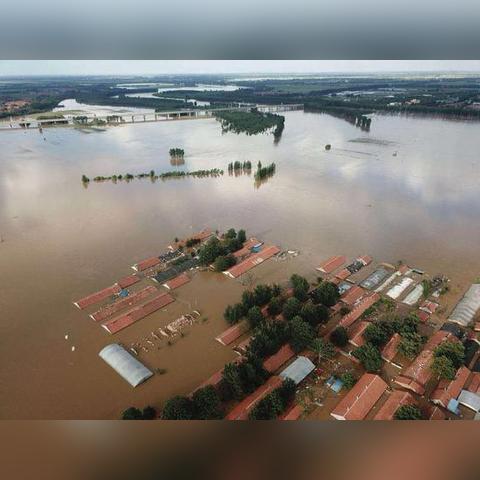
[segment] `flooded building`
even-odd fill
[[[99,353],[99,356],[133,387],[136,387],[145,381],[153,375],[151,371],[129,353],[119,344],[110,344],[102,349]]]
[[[471,286],[464,296],[456,306],[448,319],[450,321],[455,322],[465,327],[471,324],[476,314],[480,308],[480,284],[472,284]]]
[[[389,274],[389,271],[383,267],[381,267],[376,270],[364,280],[360,284],[361,287],[371,290],[381,283]]]

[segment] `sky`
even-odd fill
[[[336,73],[401,72],[426,72],[430,71],[467,72],[480,72],[480,60],[374,60],[262,60],[80,60],[0,60],[0,76],[31,75],[139,75],[204,73],[219,74],[277,73],[281,74],[290,73],[298,74],[307,73]]]

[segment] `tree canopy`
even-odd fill
[[[406,404],[408,405],[403,405],[399,407],[396,411],[394,415],[395,420],[422,420],[423,416],[421,410],[416,406]]]

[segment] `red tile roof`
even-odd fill
[[[161,293],[143,305],[134,308],[123,314],[108,321],[102,325],[110,334],[114,334],[160,309],[173,302],[174,298],[168,293]]]
[[[232,267],[224,273],[229,276],[233,278],[237,278],[251,269],[257,266],[280,252],[280,249],[276,246],[269,246],[264,248],[261,252],[253,254],[243,261]]]
[[[439,304],[432,302],[428,300],[425,300],[421,305],[419,308],[424,311],[428,313],[433,314],[439,306]]]
[[[252,410],[256,403],[282,384],[283,380],[277,376],[273,376],[268,379],[266,383],[261,386],[254,392],[248,396],[233,409],[226,417],[227,420],[247,420],[249,412]]]
[[[132,293],[126,297],[122,298],[119,298],[112,303],[105,306],[101,308],[97,311],[90,315],[92,319],[98,322],[104,320],[110,316],[124,308],[130,307],[139,303],[149,296],[158,291],[152,286],[148,286],[137,292]]]
[[[333,256],[320,265],[317,269],[318,270],[324,273],[328,274],[332,272],[338,268],[346,262],[346,257],[344,256]]]
[[[425,387],[432,375],[431,368],[431,364],[433,360],[433,349],[445,340],[456,341],[456,337],[449,332],[441,331],[437,331],[429,340],[412,364],[401,374],[396,377],[394,381],[399,385],[411,390],[421,395],[425,394]]]
[[[283,420],[287,421],[298,420],[303,413],[304,410],[302,406],[295,404],[283,414],[280,418]]]
[[[344,268],[336,274],[335,275],[336,278],[342,280],[344,280],[348,278],[351,274],[351,272],[346,268]]]
[[[365,340],[363,337],[363,333],[370,323],[366,321],[361,321],[349,328],[348,334],[349,338],[349,342],[355,346],[359,347],[365,344]]]
[[[415,313],[418,317],[420,321],[424,323],[430,318],[431,314],[424,311],[416,311]]]
[[[348,305],[354,305],[359,299],[363,297],[366,293],[364,289],[357,285],[355,285],[348,290],[342,295],[341,300],[344,303]]]
[[[164,286],[170,290],[173,290],[182,286],[191,281],[190,277],[187,274],[183,273],[176,277],[171,280],[170,280],[163,284],[163,286]]]
[[[451,399],[456,399],[460,394],[470,375],[470,370],[465,367],[461,367],[457,372],[454,380],[451,381],[447,380],[441,380],[430,398],[432,402],[447,408],[448,404]]]
[[[383,359],[388,362],[390,362],[396,357],[398,347],[402,339],[401,334],[395,333],[387,343],[382,350],[381,353]]]
[[[224,345],[228,345],[234,341],[242,335],[249,330],[249,324],[245,321],[241,321],[226,330],[215,338],[219,342]]]
[[[128,287],[139,282],[141,280],[137,275],[133,274],[128,276],[121,278],[123,279],[118,280],[117,284],[123,289]]]
[[[406,265],[401,265],[398,269],[398,273],[399,271],[402,275],[406,273],[410,268]]]
[[[80,309],[83,309],[89,306],[99,302],[111,296],[120,292],[121,288],[116,284],[106,288],[81,299],[73,303]]]
[[[434,406],[432,405],[428,410],[428,420],[443,420],[447,419],[445,414],[438,406]]]
[[[161,263],[159,257],[151,257],[146,259],[139,262],[133,266],[134,269],[138,271],[143,271],[147,269],[157,265]]]
[[[367,255],[362,255],[364,256],[359,257],[358,261],[359,260],[363,262],[365,266],[368,266],[373,260],[371,256]]]
[[[293,357],[295,353],[291,348],[289,344],[286,344],[279,349],[277,353],[269,357],[263,362],[263,366],[267,372],[272,373],[279,369],[279,368]]]
[[[386,401],[380,408],[377,413],[372,420],[394,420],[394,415],[398,408],[404,405],[415,405],[415,399],[411,393],[403,391],[395,390],[389,397]]]
[[[341,401],[331,413],[333,417],[339,420],[363,420],[376,403],[387,389],[387,385],[378,375],[365,373]]]
[[[466,389],[471,392],[475,393],[480,394],[480,373],[478,372],[472,372],[472,374],[468,385]]]
[[[351,325],[369,308],[378,301],[380,297],[378,293],[373,293],[363,298],[357,305],[353,310],[346,315],[340,320],[339,325],[345,327],[345,328]]]

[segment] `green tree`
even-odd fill
[[[270,316],[275,316],[281,313],[282,312],[283,304],[282,298],[279,296],[274,296],[270,301],[268,307],[268,312]]]
[[[152,420],[156,418],[157,417],[157,413],[155,408],[150,406],[147,406],[143,409],[142,414],[142,418],[145,420]]]
[[[230,239],[236,238],[237,237],[237,233],[236,233],[235,229],[231,228],[225,233],[225,238]]]
[[[385,345],[390,338],[392,334],[391,329],[386,322],[375,322],[369,324],[365,330],[363,334],[363,338],[368,342],[378,347]]]
[[[223,255],[217,257],[214,262],[214,267],[217,272],[222,272],[227,270],[231,267],[236,264],[236,260],[234,256],[230,254],[225,256]]]
[[[437,358],[443,356],[448,358],[451,362],[454,368],[457,369],[463,364],[465,355],[465,349],[462,343],[450,341],[445,341],[436,347],[434,351],[434,356]]]
[[[299,314],[301,309],[301,305],[300,301],[296,298],[295,297],[291,297],[285,301],[282,312],[283,315],[286,320],[290,320],[292,319]]]
[[[268,303],[272,297],[272,288],[268,285],[267,285],[260,284],[255,287],[254,291],[255,303],[258,306],[262,306]]]
[[[224,368],[222,375],[222,388],[223,394],[225,399],[230,399],[241,400],[244,396],[241,378],[240,377],[239,370],[237,365],[233,363],[228,363]]]
[[[189,420],[193,419],[194,415],[194,407],[193,403],[189,397],[177,395],[168,400],[165,405],[162,412],[162,419],[167,420]]]
[[[246,240],[246,234],[245,230],[242,229],[238,231],[237,236],[237,240],[241,243],[243,244]]]
[[[431,369],[435,376],[436,376],[440,379],[450,380],[450,381],[454,379],[456,374],[456,369],[451,359],[446,356],[437,356],[435,357],[431,366]]]
[[[320,284],[316,289],[312,291],[311,295],[314,303],[319,303],[325,305],[326,307],[330,307],[336,304],[340,296],[337,285],[331,282],[325,281]]]
[[[201,420],[214,420],[223,418],[223,411],[220,399],[216,390],[213,386],[209,385],[195,391],[193,394],[192,399],[194,406],[195,418]]]
[[[214,262],[217,257],[226,253],[225,249],[219,240],[215,236],[209,240],[200,248],[199,253],[199,260],[202,265],[209,265]]]
[[[353,373],[349,372],[345,372],[344,374],[340,375],[340,380],[341,380],[343,384],[343,388],[349,390],[355,385],[358,380],[356,376]]]
[[[405,333],[402,337],[400,342],[398,348],[399,353],[410,359],[414,358],[418,355],[422,348],[425,340],[425,338],[417,333]]]
[[[382,360],[380,352],[376,346],[368,342],[363,345],[352,352],[352,355],[356,357],[360,361],[367,372],[377,372],[381,369],[382,365]]]
[[[319,363],[324,360],[330,360],[335,356],[336,352],[334,345],[332,343],[321,338],[315,338],[310,346],[310,347],[318,356],[318,361]]]
[[[254,306],[255,306],[255,296],[253,292],[249,290],[245,290],[242,294],[242,304],[245,308],[247,310]]]
[[[143,419],[142,413],[138,408],[132,407],[127,408],[122,414],[122,419],[125,420],[139,420]]]
[[[225,320],[230,324],[234,324],[239,322],[241,318],[245,316],[246,312],[246,310],[242,303],[238,303],[232,306],[228,305],[225,310],[224,315]]]
[[[330,335],[330,339],[333,344],[337,346],[342,348],[346,346],[348,343],[348,336],[347,331],[344,327],[340,326],[339,326],[332,331]]]
[[[310,300],[303,305],[300,311],[300,316],[311,325],[314,327],[318,326],[320,324],[327,322],[329,317],[329,312],[328,308],[321,304],[316,305]]]
[[[248,310],[247,317],[247,319],[251,327],[253,328],[260,324],[264,319],[264,317],[262,313],[261,314],[261,310],[258,306],[254,306]]]
[[[309,284],[307,280],[303,277],[297,274],[293,274],[290,279],[293,289],[294,295],[298,300],[303,302],[308,298],[307,296],[309,288]]]
[[[416,406],[406,404],[408,405],[403,405],[399,407],[396,411],[394,415],[395,420],[422,420],[423,416],[421,410]]]
[[[289,342],[293,350],[298,353],[306,348],[311,345],[314,339],[314,332],[311,326],[307,323],[299,316],[295,316],[290,322],[290,338]]]

